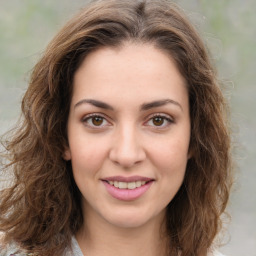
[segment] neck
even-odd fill
[[[83,226],[77,234],[76,237],[83,254],[87,256],[97,256],[101,255],[108,256],[139,256],[143,255],[152,256],[167,255],[167,247],[168,241],[167,237],[163,235],[165,232],[163,223],[164,217],[159,218],[159,215],[156,220],[151,220],[150,223],[146,223],[140,227],[130,228],[116,227],[101,219],[95,220],[98,217],[93,216],[94,220],[93,220],[87,216],[86,221]]]

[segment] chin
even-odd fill
[[[113,220],[109,220],[108,222],[112,225],[118,228],[130,229],[137,228],[138,228],[146,224],[147,220],[134,217],[130,217],[132,218],[120,218]]]
[[[150,223],[151,221],[155,223],[155,220],[158,219],[162,222],[164,214],[158,213],[157,215],[156,213],[148,214],[148,212],[138,211],[139,210],[133,211],[129,211],[125,210],[125,211],[116,212],[115,214],[111,214],[110,216],[105,216],[105,219],[112,225],[119,228],[125,228],[127,229],[138,228]]]

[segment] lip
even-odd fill
[[[113,198],[124,201],[132,201],[137,199],[141,197],[146,193],[153,183],[155,179],[147,178],[148,177],[134,176],[127,177],[119,176],[111,176],[113,177],[109,177],[102,179],[102,181],[107,191]],[[120,189],[108,183],[110,182],[107,181],[133,182],[138,181],[144,181],[148,182],[140,187],[139,187],[132,189]]]
[[[102,179],[102,181],[111,181],[128,182],[143,181],[150,182],[148,181],[153,181],[154,179],[148,177],[138,176],[132,176],[128,177],[122,176],[110,176],[112,177],[107,177]]]

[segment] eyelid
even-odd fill
[[[160,117],[164,119],[168,122],[168,124],[163,126],[152,126],[152,127],[156,129],[164,129],[168,127],[172,124],[175,123],[175,120],[171,115],[163,113],[156,113],[152,114],[147,117],[147,121],[143,123],[146,124],[150,121],[155,117]],[[151,126],[151,125],[145,125],[147,126]]]
[[[88,127],[92,129],[101,129],[111,125],[111,121],[110,123],[108,116],[107,118],[106,115],[101,113],[92,113],[90,114],[86,114],[86,115],[82,117],[81,121],[83,122],[86,127]],[[87,121],[91,118],[93,118],[94,117],[100,117],[104,119],[108,124],[106,125],[102,125],[98,126],[94,125],[90,125],[87,123],[85,122]]]

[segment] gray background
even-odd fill
[[[177,2],[184,9],[191,20],[198,28],[211,51],[219,72],[219,78],[226,87],[225,94],[231,105],[234,137],[234,142],[238,146],[234,155],[238,165],[234,189],[229,206],[229,211],[232,217],[225,240],[227,244],[222,248],[222,252],[231,256],[245,255],[250,256],[256,256],[256,191],[255,187],[256,175],[254,164],[256,153],[256,120],[255,116],[256,108],[256,88],[255,84],[256,78],[256,0],[186,0]],[[21,98],[26,88],[29,77],[30,71],[40,56],[49,41],[63,24],[88,1],[78,0],[43,0],[0,0],[0,135],[8,130],[18,119]]]

